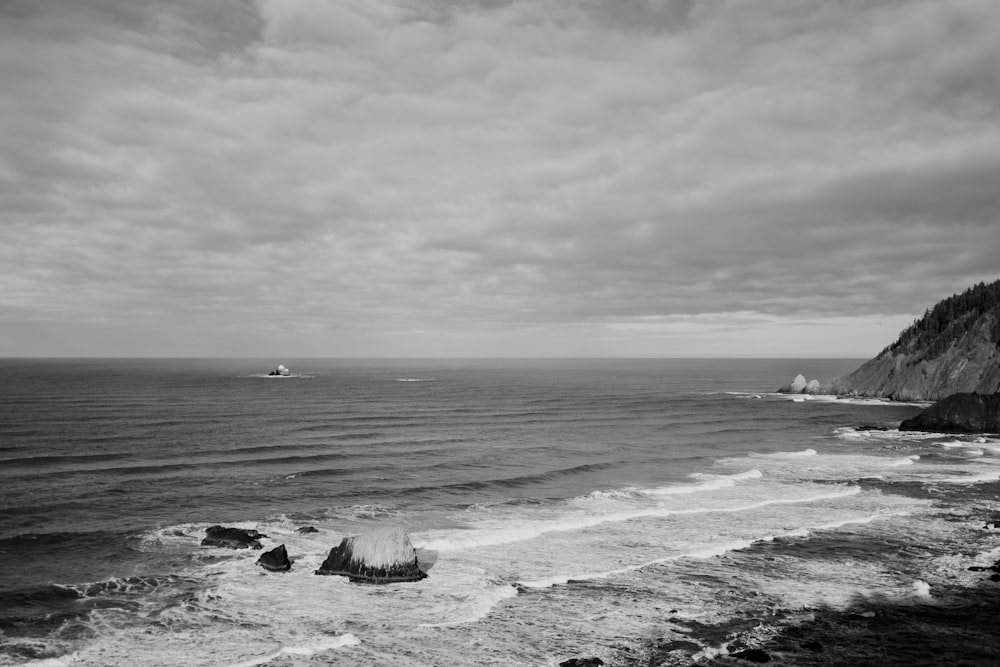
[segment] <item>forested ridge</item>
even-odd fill
[[[902,352],[919,354],[920,358],[931,360],[939,356],[955,342],[964,336],[985,316],[991,316],[992,322],[989,330],[992,343],[1000,348],[1000,279],[988,284],[981,282],[963,292],[944,299],[928,310],[901,333],[897,340],[883,350],[881,354]]]

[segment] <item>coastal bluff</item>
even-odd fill
[[[902,332],[896,340],[878,355],[844,377],[835,380],[823,391],[841,396],[884,398],[901,401],[935,401],[956,393],[994,394],[1000,391],[1000,280],[988,284],[980,283],[962,293],[942,300]]]

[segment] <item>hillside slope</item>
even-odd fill
[[[897,400],[936,400],[958,392],[994,393],[1000,391],[1000,280],[987,284],[981,283],[960,294],[941,301],[900,334],[899,338],[879,354],[848,375],[834,381],[828,390],[839,395],[882,397]]]

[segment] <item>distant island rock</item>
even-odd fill
[[[848,375],[834,380],[824,392],[843,396],[874,397],[902,401],[936,401],[955,393],[995,394],[1000,390],[1000,280],[988,284],[980,283],[962,293],[942,300],[902,332],[896,340],[879,354]]]
[[[975,433],[991,433],[1000,432],[1000,393],[986,395],[973,393],[956,393],[942,399],[914,417],[903,421],[899,426],[899,430],[913,430],[937,432]]]
[[[281,364],[276,368],[278,369],[273,370],[268,373],[269,376],[290,376],[291,372],[288,368]]]
[[[428,575],[419,569],[415,550],[407,535],[401,528],[391,527],[377,529],[359,536],[345,537],[337,547],[332,548],[327,557],[315,574],[322,575],[338,575],[347,576],[352,582],[385,583],[418,581]]]

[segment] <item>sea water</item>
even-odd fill
[[[640,664],[649,647],[684,634],[683,623],[726,625],[761,616],[846,608],[863,598],[932,605],[944,582],[973,582],[967,567],[997,558],[1000,541],[960,507],[992,508],[989,490],[1000,477],[1000,439],[899,432],[896,425],[922,408],[916,404],[780,395],[773,391],[799,372],[825,380],[850,372],[861,360],[280,360],[3,360],[0,369],[0,664],[58,665],[555,664],[574,656],[598,656],[610,664]],[[388,524],[406,529],[427,579],[376,587],[313,573],[343,537]],[[294,565],[289,573],[269,573],[254,564],[261,552],[200,546],[206,528],[217,523],[264,532],[264,550],[284,544]],[[726,641],[690,636],[684,661],[707,661],[727,652]],[[266,374],[280,361],[293,370],[287,377]]]

